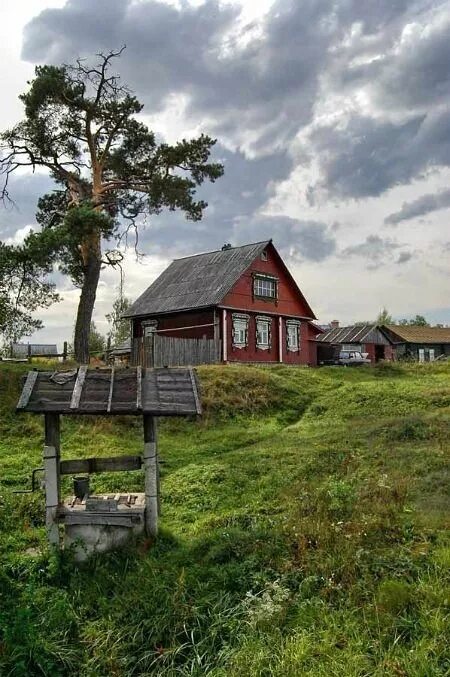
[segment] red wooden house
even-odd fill
[[[132,338],[138,338],[156,332],[160,335],[182,338],[205,338],[221,340],[221,357],[223,362],[247,362],[304,364],[315,365],[317,361],[315,336],[318,332],[312,321],[316,317],[275,247],[270,240],[233,248],[227,245],[221,250],[174,260],[169,266],[135,302],[126,313],[132,323]]]

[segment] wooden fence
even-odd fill
[[[131,366],[140,365],[144,367],[187,366],[193,366],[203,364],[210,364],[219,362],[221,358],[221,341],[217,339],[206,339],[166,337],[155,334],[153,336],[133,339],[131,343]]]

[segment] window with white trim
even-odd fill
[[[343,351],[350,351],[363,352],[363,346],[360,344],[342,344],[341,349]]]
[[[147,320],[149,321],[144,321],[142,322],[143,330],[143,335],[146,337],[152,336],[157,330],[157,324],[158,324],[157,320]]]
[[[267,351],[271,346],[271,329],[272,321],[270,317],[256,316],[256,347]]]
[[[233,346],[239,348],[243,348],[247,346],[248,342],[248,330],[249,316],[242,314],[232,314],[232,330]]]
[[[272,277],[266,276],[260,276],[258,275],[254,277],[254,286],[253,290],[255,296],[260,297],[277,299],[277,279]]]
[[[286,323],[286,333],[287,351],[300,351],[300,322],[295,320],[289,321],[289,319]]]

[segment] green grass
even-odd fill
[[[219,677],[376,676],[425,677],[450,674],[448,643],[450,600],[449,483],[450,365],[429,365],[381,365],[375,368],[309,370],[289,368],[225,367],[199,368],[206,414],[200,422],[177,420],[161,422],[162,502],[161,534],[155,543],[143,540],[126,550],[96,557],[83,566],[76,565],[68,552],[57,556],[46,548],[42,494],[16,496],[11,491],[27,486],[32,468],[41,465],[42,423],[41,418],[14,414],[22,365],[0,365],[0,675],[175,676],[186,675]],[[65,419],[62,428],[63,458],[139,452],[143,444],[139,420]],[[96,475],[91,478],[95,491],[142,490],[143,476],[138,472]],[[66,479],[63,492],[71,491]]]

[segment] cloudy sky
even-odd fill
[[[150,219],[140,241],[146,255],[140,264],[128,252],[125,269],[126,294],[134,301],[173,257],[220,248],[224,242],[242,244],[272,237],[322,323],[337,318],[343,323],[373,319],[384,305],[396,318],[423,314],[432,322],[450,323],[450,1],[430,0],[244,0],[234,2],[175,0],[3,0],[1,9],[0,52],[2,96],[0,129],[10,126],[23,115],[18,98],[37,63],[61,63],[127,44],[127,49],[118,65],[122,76],[143,102],[146,121],[168,142],[205,132],[218,138],[214,157],[224,162],[226,176],[200,193],[210,203],[203,220],[194,224],[172,214]],[[50,186],[45,175],[22,175],[10,187],[19,209],[0,210],[0,239],[18,242],[33,224],[36,200]],[[71,338],[78,293],[65,278],[57,277],[64,301],[42,314],[47,328],[32,338],[44,342]],[[107,330],[105,318],[115,295],[118,274],[105,270],[99,288],[95,318],[101,330]]]

